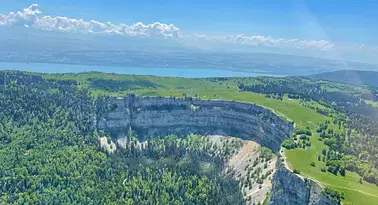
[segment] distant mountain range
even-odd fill
[[[192,47],[173,40],[166,40],[162,41],[139,37],[134,38],[121,36],[91,35],[56,32],[49,32],[26,29],[14,29],[0,27],[0,62],[13,63],[39,63],[102,66],[111,66],[128,68],[133,67],[152,68],[173,68],[210,69],[234,71],[248,73],[255,73],[267,75],[298,76],[305,76],[318,73],[347,69],[358,70],[378,71],[378,64],[365,63],[305,56],[305,53],[285,52],[277,48],[261,49],[237,49],[227,44],[227,49],[211,49]],[[56,71],[53,65],[51,71]]]
[[[309,78],[334,80],[351,84],[364,85],[370,85],[377,86],[378,88],[378,72],[372,71],[367,71],[347,70],[341,70],[339,71],[329,72],[312,75],[308,76],[311,77]]]

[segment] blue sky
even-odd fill
[[[275,39],[297,39],[305,41],[326,41],[332,44],[332,56],[361,56],[360,61],[375,61],[369,57],[369,53],[377,51],[378,43],[378,1],[374,0],[359,1],[355,0],[291,0],[287,1],[267,0],[237,0],[231,1],[213,0],[169,1],[153,0],[149,1],[143,0],[134,1],[116,0],[109,1],[99,0],[32,0],[2,0],[0,8],[0,13],[5,14],[12,11],[14,12],[26,8],[32,4],[39,4],[38,8],[44,15],[57,16],[63,16],[74,19],[95,20],[101,22],[111,22],[115,24],[123,23],[129,25],[140,22],[145,25],[157,22],[168,24],[172,24],[179,29],[181,33],[194,33],[209,36],[223,36],[244,34],[249,37],[258,36],[271,37]],[[353,55],[354,47],[363,48],[368,50],[361,50],[359,54]],[[315,52],[308,52],[310,56]]]

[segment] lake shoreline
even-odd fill
[[[267,76],[282,77],[282,75],[277,75],[265,73],[253,72],[243,72],[223,69],[203,68],[172,68],[166,67],[162,68],[144,67],[111,66],[95,65],[68,64],[56,63],[18,63],[0,62],[0,70],[18,70],[31,72],[46,73],[70,73],[91,72],[95,72],[114,73],[118,74],[141,75],[149,75],[165,77],[173,77],[196,78],[219,77],[248,77]]]

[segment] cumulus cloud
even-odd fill
[[[6,14],[0,14],[0,26],[22,26],[26,28],[33,28],[42,30],[53,31],[88,33],[100,33],[121,35],[128,36],[134,36],[157,37],[179,39],[202,40],[218,43],[224,43],[237,44],[247,46],[256,46],[284,48],[306,49],[327,50],[331,49],[336,46],[327,40],[306,40],[294,39],[276,38],[269,36],[264,36],[260,35],[254,36],[248,36],[243,34],[227,36],[210,36],[202,34],[194,34],[184,33],[177,27],[172,24],[167,24],[156,22],[149,24],[144,24],[140,22],[131,25],[121,24],[114,24],[110,22],[101,22],[93,20],[88,21],[81,19],[75,19],[66,17],[58,16],[55,17],[47,15],[43,15],[37,4],[33,4],[27,8],[26,8],[21,11],[13,12]]]
[[[200,34],[194,34],[195,38],[200,39],[206,40],[210,41],[221,42],[236,44],[254,46],[274,47],[285,48],[308,49],[312,49],[327,50],[331,49],[336,46],[329,41],[323,40],[306,40],[294,39],[274,38],[270,36],[264,36],[260,35],[252,36],[248,36],[243,34],[227,36],[208,36]]]
[[[37,4],[33,4],[29,7],[22,10],[24,11],[17,11],[16,13],[12,12],[9,13],[4,15],[5,14],[0,14],[0,25],[27,25],[34,22],[37,19],[35,18],[41,14],[42,13],[38,10],[38,6]]]
[[[11,12],[7,14],[0,14],[0,25],[7,26],[17,26],[22,25],[26,27],[30,27],[43,30],[88,33],[106,33],[123,35],[134,36],[160,37],[169,38],[178,38],[180,35],[180,30],[172,24],[165,24],[157,22],[150,24],[136,23],[131,25],[121,24],[116,25],[110,22],[101,22],[92,20],[88,21],[81,19],[75,19],[59,16],[55,17],[49,16],[44,16],[40,10],[38,4],[32,4],[31,6],[15,13]]]

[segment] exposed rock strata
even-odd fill
[[[164,135],[168,134],[185,135],[191,133],[205,135],[217,135],[232,136],[254,141],[277,152],[283,140],[287,138],[293,130],[293,123],[285,121],[276,115],[271,111],[254,104],[236,102],[219,100],[212,100],[208,101],[193,99],[182,99],[155,97],[141,98],[132,96],[128,96],[122,99],[114,99],[114,109],[105,116],[101,117],[97,124],[97,128],[112,132],[125,133],[129,127],[136,132],[141,139],[150,136]],[[321,194],[321,187],[317,184],[309,180],[304,180],[288,170],[278,161],[278,168],[273,177],[273,186],[271,196],[270,205],[333,205],[336,204]]]
[[[294,173],[290,171],[278,160],[276,173],[273,178],[273,185],[272,192],[269,205],[337,205],[337,203],[328,199],[326,196],[321,193],[322,189],[318,184],[310,180],[299,177]]]
[[[205,135],[221,135],[238,137],[244,139],[252,140],[275,151],[278,151],[283,140],[290,136],[293,129],[293,124],[280,118],[272,112],[260,106],[253,104],[219,100],[214,100],[206,101],[194,99],[185,99],[163,98],[154,97],[148,98],[140,98],[132,96],[128,96],[123,99],[114,99],[115,109],[102,119],[98,124],[98,128],[110,131],[120,131],[125,130],[130,126],[142,138],[148,136],[153,136],[169,134],[185,135],[191,133]]]

